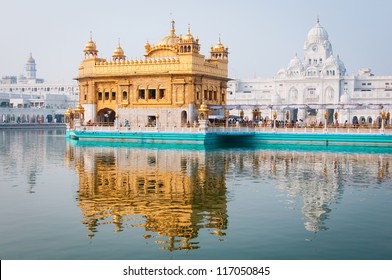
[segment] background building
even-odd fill
[[[37,71],[35,59],[30,55],[25,66],[25,75],[23,74],[18,77],[11,75],[3,76],[0,85],[0,122],[38,122],[38,118],[42,122],[52,122],[54,121],[61,122],[64,114],[68,107],[74,107],[78,101],[79,97],[79,89],[76,83],[72,81],[67,83],[45,82],[44,79],[37,78]]]
[[[79,75],[77,79],[80,85],[80,104],[85,108],[85,121],[98,122],[114,122],[116,119],[122,123],[128,122],[130,126],[153,126],[159,121],[160,125],[167,126],[178,126],[194,122],[197,118],[197,110],[203,102],[207,105],[221,105],[226,103],[226,93],[228,77],[228,49],[224,47],[220,40],[217,45],[210,50],[210,58],[206,59],[200,52],[199,39],[192,35],[189,27],[185,36],[176,36],[174,22],[172,20],[170,33],[154,45],[145,44],[145,58],[128,60],[119,42],[114,52],[111,61],[98,57],[98,52],[95,42],[91,39],[86,45],[84,51],[85,58],[79,68]]]
[[[255,116],[254,112],[258,109],[258,117],[271,119],[273,110],[277,112],[278,119],[283,120],[287,119],[296,121],[300,119],[309,124],[314,123],[324,122],[324,113],[328,111],[328,123],[335,122],[334,117],[337,112],[338,123],[380,124],[380,110],[390,111],[392,84],[392,76],[374,76],[369,68],[360,69],[355,75],[348,75],[344,64],[339,56],[334,55],[327,31],[321,26],[318,19],[316,24],[308,33],[304,46],[304,53],[302,61],[296,54],[289,63],[287,68],[280,69],[274,78],[266,79],[259,78],[249,79],[237,79],[229,82],[227,103],[237,110],[244,110],[244,116],[251,119]]]

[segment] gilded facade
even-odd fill
[[[145,126],[154,125],[158,120],[161,125],[178,126],[197,121],[197,111],[203,102],[207,105],[226,105],[226,92],[228,77],[228,49],[221,42],[220,37],[217,45],[210,48],[210,57],[208,58],[201,54],[199,39],[193,36],[189,26],[185,36],[175,34],[175,21],[171,21],[170,34],[166,36],[153,46],[146,42],[144,59],[127,59],[119,41],[110,61],[99,57],[96,44],[91,37],[84,50],[84,59],[79,68],[78,80],[80,87],[80,103],[85,110],[85,121],[98,122],[113,122],[117,121],[123,124],[127,123],[131,126]]]

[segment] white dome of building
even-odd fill
[[[327,67],[338,67],[338,65],[337,61],[333,55],[330,55],[325,62],[324,66]]]
[[[345,75],[346,71],[346,68],[344,64],[340,59],[339,54],[337,57],[337,63],[339,67],[339,72],[340,70],[341,75]]]
[[[35,64],[35,60],[32,56],[32,53],[30,53],[30,56],[27,61],[28,64]]]
[[[320,25],[319,20],[318,18],[316,24],[308,33],[307,40],[308,44],[315,43],[323,43],[326,41],[328,41],[328,34],[326,30]]]
[[[291,69],[296,68],[301,70],[303,69],[303,65],[301,61],[300,60],[296,54],[295,57],[291,59],[291,61],[289,63],[289,69]]]
[[[277,72],[277,77],[280,78],[285,78],[287,73],[286,74],[286,69],[283,68],[281,69]]]

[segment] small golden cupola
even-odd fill
[[[145,50],[147,55],[148,53],[151,49],[151,46],[149,42],[148,41],[147,39],[145,46]]]
[[[86,59],[91,58],[95,58],[97,57],[98,51],[96,47],[96,43],[92,40],[92,34],[90,31],[90,39],[85,46],[84,50],[85,58]]]
[[[199,53],[200,49],[199,40],[198,38],[194,39],[193,35],[191,33],[190,29],[190,25],[188,25],[188,31],[186,35],[182,38],[183,37],[180,37],[179,42],[179,52],[182,53]]]
[[[221,41],[220,34],[219,37],[217,45],[215,47],[211,47],[211,52],[210,50],[211,58],[211,59],[218,60],[228,60],[228,48],[225,48]]]
[[[186,42],[193,42],[194,38],[190,31],[190,26],[188,23],[188,30],[186,35],[184,36],[183,41]]]
[[[121,61],[125,61],[126,55],[125,57],[124,52],[120,45],[120,40],[119,38],[118,43],[116,49],[115,49],[112,57],[113,59],[113,61],[117,62]]]

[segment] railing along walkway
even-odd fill
[[[378,134],[382,133],[387,134],[392,134],[392,129],[389,127],[384,129],[384,131],[382,132],[380,128],[374,127],[365,128],[361,127],[358,128],[354,127],[328,127],[326,131],[324,128],[314,127],[304,127],[300,128],[296,127],[292,128],[286,127],[276,128],[276,129],[269,127],[254,127],[209,127],[208,132],[223,132],[221,133],[229,132],[252,132],[275,133],[299,133],[324,134],[374,134]]]
[[[392,134],[392,128],[389,126],[382,131],[379,127],[360,127],[356,126],[338,127],[328,127],[326,131],[324,127],[281,127],[277,128],[254,126],[231,126],[227,127],[219,126],[210,126],[207,130],[208,132],[217,133],[250,133],[254,132],[273,133],[290,133],[329,134]],[[199,133],[203,131],[199,127],[187,126],[156,126],[152,127],[146,126],[121,126],[117,127],[113,125],[108,125],[93,124],[89,125],[85,125],[79,130],[92,131],[115,132],[157,132],[180,133]]]

